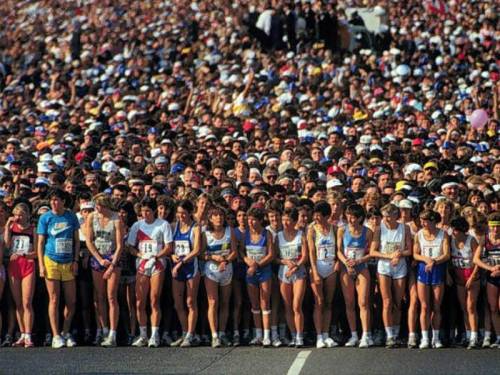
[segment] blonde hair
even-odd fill
[[[25,203],[22,202],[17,204],[16,205],[12,211],[13,215],[14,214],[18,212],[22,212],[26,214],[29,218],[31,212],[29,206]]]
[[[100,193],[94,196],[94,203],[114,211],[115,209],[113,202],[111,198],[108,194],[104,193]]]

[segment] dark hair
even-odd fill
[[[255,218],[262,223],[264,223],[265,217],[265,211],[262,209],[258,207],[252,207],[248,210],[247,215],[249,217],[253,217]]]
[[[184,199],[185,200],[182,200],[178,203],[177,208],[180,207],[185,210],[191,215],[193,213],[194,209],[194,205],[192,202],[192,201]]]
[[[223,207],[218,205],[213,205],[208,211],[207,216],[208,220],[207,225],[207,230],[209,231],[213,231],[214,229],[210,220],[210,217],[216,213],[220,213],[223,215],[224,219],[222,226],[225,228],[227,225],[227,217],[228,213],[226,211]]]
[[[313,209],[313,214],[315,213],[319,213],[321,216],[326,217],[330,217],[332,212],[330,204],[326,201],[325,201],[321,200],[323,201],[318,201],[315,205]]]
[[[286,216],[290,217],[295,223],[298,220],[299,216],[298,210],[296,208],[292,207],[293,208],[286,208],[283,212],[282,216]]]
[[[126,226],[131,227],[137,219],[137,216],[135,212],[133,204],[130,202],[125,200],[121,200],[116,203],[117,212],[118,211],[123,210],[127,213]]]
[[[424,209],[420,214],[420,218],[423,219],[431,221],[435,223],[439,223],[441,220],[441,215],[437,212],[433,210],[429,209]]]
[[[53,188],[49,191],[48,196],[49,200],[50,199],[54,197],[58,198],[64,201],[67,197],[67,196],[66,192],[59,188]]]
[[[267,213],[272,212],[277,212],[281,214],[283,210],[283,205],[281,201],[276,199],[272,199],[268,201],[267,201],[265,205],[265,210],[266,208]]]
[[[152,211],[156,211],[157,207],[156,201],[148,197],[145,197],[140,203],[141,208],[144,207],[150,208]]]
[[[467,233],[470,227],[469,224],[465,218],[461,216],[457,216],[450,221],[450,225],[452,228],[464,233]]]
[[[364,207],[359,204],[355,203],[349,205],[346,210],[346,215],[352,215],[359,219],[364,220],[366,216],[366,213]]]

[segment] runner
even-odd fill
[[[12,346],[23,346],[27,348],[33,347],[32,332],[34,313],[32,303],[35,287],[35,260],[36,256],[35,241],[35,227],[31,222],[30,209],[28,205],[24,203],[18,203],[14,208],[12,212],[12,216],[7,222],[5,227],[4,242],[5,248],[10,250],[10,261],[8,267],[8,273],[11,291],[16,307],[17,320],[21,334],[20,338]]]
[[[95,290],[97,313],[105,337],[101,345],[105,347],[116,347],[116,339],[119,316],[119,306],[117,297],[121,270],[121,259],[123,247],[124,228],[110,197],[104,193],[94,196],[95,211],[89,215],[85,224],[85,237],[87,247],[91,254],[90,263],[92,270],[93,283]],[[109,305],[109,317],[107,307]]]
[[[270,318],[271,311],[270,306],[272,275],[271,263],[275,255],[273,246],[272,234],[263,227],[265,215],[264,209],[253,207],[247,212],[248,222],[248,228],[245,234],[244,245],[242,257],[248,267],[246,280],[255,329],[254,327],[254,337],[250,343],[252,345],[262,345],[266,347],[271,345]]]
[[[307,236],[302,230],[297,230],[298,212],[296,208],[285,209],[281,216],[283,228],[276,236],[277,259],[281,264],[279,270],[280,290],[284,304],[287,323],[293,337],[295,337],[295,347],[299,348],[304,345],[304,318],[302,307],[306,285],[306,272],[305,265],[308,261]]]
[[[188,347],[199,344],[198,340],[195,336],[196,323],[198,318],[198,305],[197,301],[200,278],[200,273],[198,267],[198,257],[201,251],[201,227],[193,219],[194,206],[191,201],[186,200],[182,200],[177,207],[177,221],[174,233],[174,251],[172,255],[173,266],[172,271],[173,280],[172,284],[175,307],[183,332],[182,337],[172,343],[172,346]]]
[[[451,243],[451,252],[452,274],[457,290],[457,294],[463,313],[466,330],[466,338],[468,342],[468,349],[473,349],[478,348],[478,329],[477,302],[479,291],[479,271],[478,266],[474,265],[473,259],[476,252],[481,252],[481,248],[472,235],[468,235],[469,225],[466,219],[462,217],[457,217],[451,220],[450,226],[452,230]]]
[[[203,241],[205,264],[205,283],[208,301],[208,318],[212,335],[212,347],[217,348],[221,346],[229,346],[230,343],[226,335],[226,326],[229,313],[229,306],[231,294],[231,285],[233,273],[233,266],[232,262],[236,259],[237,253],[237,244],[235,235],[233,230],[226,222],[224,210],[220,206],[215,206],[209,209],[207,229],[204,233]]]
[[[411,254],[412,250],[411,245],[411,234],[409,228],[404,224],[398,223],[400,213],[398,208],[393,204],[386,204],[381,210],[383,219],[379,228],[375,234],[370,253],[371,257],[378,258],[377,270],[380,290],[382,295],[383,307],[383,319],[386,332],[386,347],[391,348],[396,347],[396,339],[398,338],[400,329],[402,300],[404,296],[407,272],[407,259]]]
[[[332,315],[332,304],[336,286],[339,264],[336,260],[336,242],[337,230],[335,225],[329,224],[329,219],[332,214],[331,206],[325,201],[320,201],[315,204],[313,211],[313,218],[314,222],[309,226],[308,233],[308,244],[311,269],[310,273],[311,277],[311,288],[315,299],[314,314],[314,323],[317,335],[316,348],[322,348],[326,347],[331,348],[339,345],[333,339],[329,337],[329,331]]]
[[[373,346],[373,342],[370,330],[370,309],[369,305],[370,287],[370,278],[368,269],[366,264],[370,258],[369,251],[374,233],[368,228],[363,225],[365,217],[365,212],[362,206],[358,204],[352,204],[346,208],[346,217],[347,225],[338,229],[337,238],[338,251],[337,256],[343,265],[341,268],[341,284],[346,306],[346,312],[349,325],[351,332],[351,337],[345,345],[348,347],[353,347],[359,345],[360,348],[365,348]],[[358,302],[363,333],[360,342],[358,338],[356,319],[355,298],[357,292]]]
[[[490,346],[494,348],[500,348],[500,316],[499,312],[500,298],[500,213],[496,212],[489,215],[488,220],[488,231],[485,237],[484,254],[484,261],[480,253],[476,252],[474,255],[474,263],[488,272],[487,277],[487,297],[491,318],[496,335],[496,341]]]
[[[79,224],[76,215],[64,207],[64,200],[67,196],[62,190],[55,188],[48,195],[50,202],[51,210],[40,217],[37,228],[37,247],[40,275],[45,280],[49,298],[49,306],[48,313],[53,337],[52,342],[52,348],[73,347],[77,345],[70,333],[71,324],[75,309],[76,292],[75,275],[78,271],[79,252]],[[63,329],[59,332],[59,301],[62,286],[65,303]]]
[[[127,242],[133,255],[137,257],[136,264],[137,271],[136,282],[137,315],[140,333],[132,345],[138,347],[147,346],[157,348],[160,344],[159,327],[161,319],[160,298],[164,279],[165,263],[165,257],[172,249],[172,233],[169,223],[161,219],[155,218],[156,202],[146,197],[140,204],[141,215],[142,219],[133,224],[130,230]],[[151,311],[151,335],[148,342],[147,335],[147,325],[146,304],[149,296]]]
[[[441,326],[441,306],[444,290],[444,284],[446,276],[446,263],[450,257],[449,239],[447,234],[443,230],[436,228],[441,219],[437,212],[427,209],[420,214],[420,220],[422,227],[415,238],[413,253],[415,260],[419,262],[417,272],[417,285],[418,297],[421,305],[420,322],[422,333],[422,339],[419,346],[420,349],[428,349],[430,344],[428,327],[432,321],[432,348],[442,348],[443,346],[439,337],[439,330]]]

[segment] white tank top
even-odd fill
[[[302,232],[303,231],[299,230],[293,240],[289,241],[286,240],[283,231],[280,231],[277,235],[278,240],[279,254],[281,259],[297,260],[301,257],[302,236]]]
[[[405,228],[404,224],[399,223],[396,229],[392,230],[388,228],[383,222],[381,222],[380,231],[381,231],[380,252],[384,254],[391,254],[397,251],[403,252],[405,241]]]
[[[324,235],[322,231],[318,229],[316,225],[314,226],[315,236],[315,243],[317,258],[317,260],[323,262],[332,263],[335,261],[336,253],[336,242],[335,235],[333,229],[333,225],[330,226],[329,234]]]
[[[473,262],[473,255],[471,245],[471,241],[474,236],[468,235],[464,244],[464,247],[461,249],[458,248],[455,241],[455,238],[452,238],[451,243],[451,253],[452,263],[454,267],[465,269],[469,269],[472,268]]]
[[[420,230],[417,235],[418,237],[421,253],[421,255],[432,258],[433,259],[437,258],[441,255],[442,249],[441,251],[442,244],[444,237],[444,231],[440,229],[434,240],[430,241],[426,240],[423,234],[423,230]]]
[[[223,236],[219,240],[214,237],[212,232],[208,231],[205,232],[207,243],[207,252],[213,255],[228,256],[230,252],[231,238],[231,231],[229,226],[227,226]]]

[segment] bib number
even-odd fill
[[[158,253],[158,245],[157,241],[151,240],[147,240],[145,241],[141,241],[139,244],[139,250],[142,255],[143,259],[148,259],[152,257]]]
[[[264,257],[261,250],[259,249],[247,249],[247,253],[249,257],[250,258],[255,261],[258,262]]]
[[[471,265],[470,260],[462,258],[453,258],[452,261],[453,266],[457,268],[467,269],[471,268]]]
[[[107,255],[111,254],[112,250],[112,243],[113,242],[100,239],[98,239],[95,241],[95,245],[100,255]]]
[[[30,238],[30,237],[22,235],[16,235],[12,237],[11,253],[16,254],[23,255],[29,253],[31,249]]]
[[[291,260],[299,258],[298,257],[298,250],[297,246],[291,245],[287,245],[289,246],[284,246],[280,247],[280,252],[281,258],[286,259],[291,259]]]
[[[191,251],[189,241],[185,240],[176,240],[175,243],[175,255],[180,257],[185,256],[187,256]]]
[[[332,245],[320,245],[319,247],[318,245],[317,256],[318,260],[322,261],[326,261],[333,262],[335,258],[335,254]]]
[[[490,257],[488,258],[490,266],[495,266],[500,265],[500,257]]]
[[[382,253],[385,254],[392,254],[396,252],[401,250],[401,247],[399,243],[393,243],[387,242],[389,243],[386,243],[382,250]]]
[[[361,259],[364,255],[364,249],[360,248],[347,247],[345,251],[346,252],[346,256],[348,259],[357,260]]]
[[[438,247],[423,247],[422,251],[422,255],[423,255],[432,259],[438,258],[440,255],[440,248]]]
[[[73,250],[73,240],[71,239],[59,238],[55,240],[55,253],[59,255],[67,255],[72,254]]]

